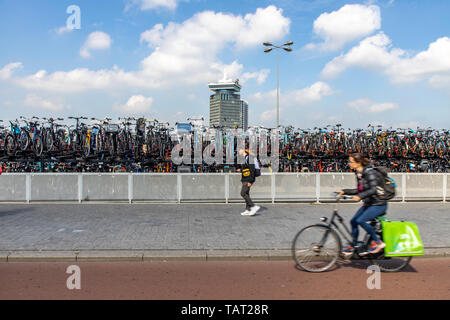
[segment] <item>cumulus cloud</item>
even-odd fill
[[[25,99],[24,104],[25,106],[38,109],[42,109],[52,111],[60,111],[64,109],[68,109],[70,107],[61,103],[52,101],[48,99],[43,98],[35,94],[28,94]]]
[[[16,63],[10,63],[5,66],[1,69],[0,70],[0,80],[7,80],[11,78],[14,71],[14,70],[19,69],[23,67],[22,63],[18,62],[14,62]]]
[[[394,109],[396,109],[400,106],[396,103],[388,102],[382,103],[378,103],[374,102],[369,99],[365,98],[363,98],[348,103],[347,105],[352,108],[360,112],[378,113]]]
[[[159,88],[171,86],[176,84],[191,85],[220,79],[225,70],[229,78],[241,78],[245,81],[253,79],[260,83],[264,82],[268,73],[267,69],[248,73],[243,72],[243,65],[235,61],[226,64],[217,57],[226,46],[233,45],[237,48],[243,48],[251,46],[259,46],[262,41],[270,40],[275,41],[284,37],[289,31],[290,20],[283,16],[282,10],[272,6],[268,7],[244,16],[206,11],[198,13],[181,23],[170,22],[165,26],[158,24],[141,34],[140,41],[148,46],[152,51],[150,55],[141,61],[139,71],[126,71],[117,67],[95,71],[83,68],[79,68],[68,71],[57,71],[52,73],[42,70],[23,78],[13,79],[17,84],[30,89],[37,89],[62,92],[79,92],[94,89],[105,89],[129,87],[137,88]],[[89,57],[92,50],[110,48],[111,41],[108,35],[103,33],[95,33],[89,36],[80,53],[83,57]],[[271,22],[263,26],[263,20]]]
[[[238,48],[242,48],[260,45],[263,41],[280,39],[289,32],[290,20],[282,16],[282,10],[272,6],[262,9],[257,9],[254,14],[248,14],[244,17],[209,11],[199,13],[180,24],[170,22],[165,28],[160,24],[155,25],[152,29],[141,34],[141,42],[147,43],[150,48],[155,48],[154,52],[141,63],[147,73],[159,77],[163,74],[188,74],[190,79],[197,82],[216,79],[215,74],[220,73],[226,68],[235,70],[226,70],[229,77],[237,76],[237,72],[241,68],[236,61],[227,67],[215,57],[226,45],[233,44]],[[258,78],[261,82],[264,78],[264,72]],[[265,20],[266,24],[261,23]]]
[[[391,40],[382,31],[376,35],[367,38],[363,40],[346,54],[342,54],[328,63],[322,71],[323,76],[329,78],[335,77],[347,69],[353,67],[359,67],[383,73],[390,77],[391,81],[395,83],[405,83],[416,82],[424,79],[428,79],[430,83],[439,86],[440,82],[445,82],[445,78],[450,76],[450,38],[444,37],[438,39],[429,45],[428,49],[420,52],[413,56],[408,56],[404,50],[392,47]]]
[[[142,95],[135,95],[131,97],[130,97],[128,101],[123,105],[117,106],[113,109],[116,111],[127,114],[142,114],[150,111],[150,109],[153,103],[153,98],[151,97],[146,97]]]
[[[94,50],[102,50],[109,49],[112,41],[110,36],[107,34],[103,32],[99,31],[95,31],[90,34],[82,47],[80,51],[80,56],[84,58],[90,58],[91,56],[91,51]]]
[[[373,33],[381,27],[381,19],[379,6],[373,5],[365,5],[356,4],[352,5],[346,5],[336,11],[321,14],[314,22],[313,33],[324,41],[320,43],[310,43],[305,47],[309,49],[317,49],[327,51],[333,51],[338,50],[348,43],[360,39]]]

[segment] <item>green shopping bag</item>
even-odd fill
[[[397,221],[391,221],[383,217],[379,218],[382,225],[382,236],[386,246],[384,250],[386,257],[403,256],[414,256],[423,255],[423,244],[419,234],[418,226],[413,222]]]

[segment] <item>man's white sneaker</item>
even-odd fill
[[[250,211],[248,210],[245,211],[241,213],[242,216],[246,216],[250,214]]]
[[[251,215],[254,215],[260,208],[260,206],[255,205],[255,206],[251,208],[251,212],[254,213]]]

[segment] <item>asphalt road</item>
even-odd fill
[[[367,273],[368,262],[341,261],[333,270],[324,273],[314,274],[298,270],[292,261],[252,262],[179,262],[101,263],[78,263],[81,289],[68,290],[67,279],[73,275],[66,272],[71,263],[0,263],[0,300],[20,299],[71,299],[107,299],[212,300],[294,300],[325,299],[329,300],[352,299],[417,299],[450,300],[450,258],[414,258],[409,266],[400,273],[380,273],[379,289],[368,289],[367,283],[372,274]],[[76,281],[68,281],[74,285]]]

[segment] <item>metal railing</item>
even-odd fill
[[[219,202],[226,203],[243,201],[240,195],[241,186],[240,174],[232,173],[115,173],[61,173],[55,174],[43,173],[8,173],[0,176],[0,202],[68,201],[81,203],[92,201],[159,202]],[[354,173],[263,173],[257,180],[251,190],[251,196],[255,201],[266,202],[324,202],[333,200],[331,193],[343,188],[354,188],[356,183]],[[395,201],[441,201],[446,202],[450,197],[450,176],[446,173],[390,173],[397,184]]]

